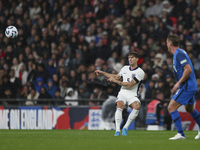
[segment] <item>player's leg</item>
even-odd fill
[[[194,104],[190,105],[185,105],[185,108],[188,113],[190,113],[190,114],[198,125],[199,126],[199,130],[197,136],[196,135],[195,139],[200,139],[200,116],[199,112],[195,109]]]
[[[185,136],[182,128],[181,119],[179,114],[177,110],[181,105],[181,104],[177,102],[173,99],[172,99],[169,104],[168,106],[168,110],[171,116],[172,120],[173,120],[175,125],[178,132],[174,137],[168,139],[170,140],[185,139]]]
[[[129,105],[132,109],[132,110],[128,117],[127,121],[122,130],[122,135],[125,136],[127,135],[127,132],[128,128],[133,121],[134,119],[135,121],[135,119],[138,115],[140,107],[140,102],[139,101],[135,101]]]
[[[124,106],[124,102],[122,101],[117,101],[117,108],[115,114],[115,119],[116,131],[115,136],[119,136],[120,134],[120,127],[122,119],[122,113]]]

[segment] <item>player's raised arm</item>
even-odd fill
[[[103,75],[108,78],[112,78],[111,77],[117,80],[121,79],[122,78],[118,75],[120,74],[112,74],[99,70],[95,70],[94,74],[95,73],[97,75]]]

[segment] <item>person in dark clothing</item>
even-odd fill
[[[166,125],[166,129],[169,130],[171,130],[171,126],[172,120],[170,115],[167,109],[168,104],[165,100],[164,102],[164,93],[158,90],[156,95],[156,99],[160,101],[161,102],[157,105],[156,112],[157,119],[156,124],[159,124],[160,122],[160,118],[161,110],[165,111],[164,112],[164,124]]]
[[[149,84],[145,93],[145,99],[149,99],[153,98],[153,96],[155,88],[154,85],[155,87],[155,83],[151,80],[150,79]]]
[[[56,67],[54,67],[54,63],[53,59],[49,59],[48,62],[47,69],[49,73],[50,77],[52,77],[55,72],[56,74]]]
[[[30,67],[31,68],[27,68],[30,69],[29,74],[28,72],[27,82],[32,83],[34,82],[32,81],[36,81],[37,69],[37,64],[36,63],[32,63]]]
[[[40,96],[39,96],[37,104],[40,105],[49,105],[52,103],[49,101],[45,101],[48,99],[52,99],[51,95],[49,94],[45,88],[46,87],[41,87],[40,92]]]
[[[3,99],[9,99],[9,100],[14,98],[14,84],[10,82],[10,77],[8,75],[4,75],[2,78],[2,85],[0,87],[0,98]],[[17,104],[16,102],[12,101],[6,101],[2,103],[5,104],[9,104],[14,105],[12,104]]]
[[[21,91],[22,87],[22,86],[21,82],[19,78],[15,77],[15,70],[13,69],[11,69],[9,73],[10,78],[10,82],[13,83],[13,84],[15,88],[13,88],[13,97],[16,98],[17,97],[19,92]]]
[[[39,77],[41,77],[44,81],[45,83],[49,77],[49,73],[48,72],[45,68],[44,64],[38,64],[37,68],[36,79]]]
[[[99,6],[99,10],[97,11],[96,18],[98,19],[102,19],[106,17],[107,14],[108,16],[108,12],[104,6],[103,2],[98,2],[100,3]]]
[[[3,94],[1,98],[6,100],[6,99],[9,101],[4,101],[3,100],[2,105],[17,105],[18,104],[15,100],[14,102],[14,98],[11,88],[7,87],[4,89],[4,90]]]
[[[60,105],[64,105],[64,101],[62,97],[61,98],[61,93],[60,89],[57,89],[55,92],[55,97],[53,101],[53,105],[56,106]]]

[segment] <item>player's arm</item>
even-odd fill
[[[120,80],[121,78],[119,74],[112,74],[99,70],[95,70],[95,72],[94,73],[98,75],[103,75],[108,78],[112,78],[111,77],[117,80]]]
[[[190,75],[192,71],[192,70],[189,64],[187,64],[183,67],[184,69],[184,71],[182,76],[178,82],[179,82],[179,84],[183,83],[186,79],[187,81],[187,79]]]
[[[113,82],[125,87],[130,88],[137,84],[139,81],[135,78],[130,81],[132,82],[124,82],[114,79],[116,78],[110,77],[108,80],[108,81]]]
[[[182,76],[179,80],[174,86],[172,90],[174,93],[176,91],[181,84],[182,83],[186,80],[187,80],[187,79],[190,75],[192,71],[192,70],[189,64],[187,64],[183,67],[184,69],[184,71]]]

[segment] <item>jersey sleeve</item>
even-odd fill
[[[145,72],[141,71],[139,72],[135,75],[134,79],[137,83],[144,79],[144,73]]]
[[[190,64],[189,63],[187,59],[186,54],[182,52],[183,53],[178,53],[176,56],[176,60],[180,63],[182,67],[186,65],[186,64]]]

